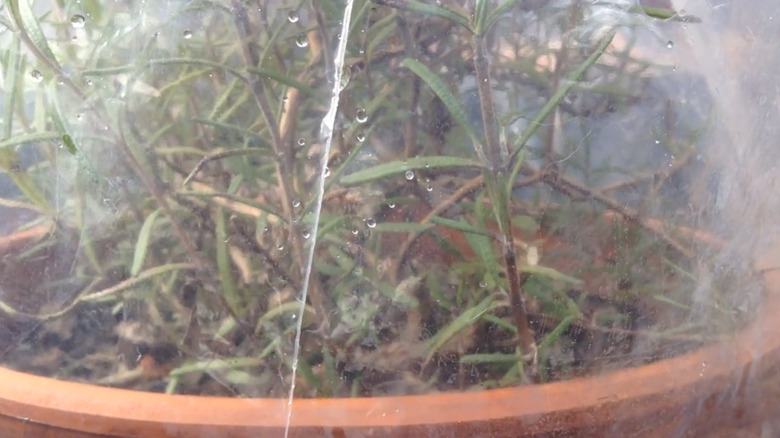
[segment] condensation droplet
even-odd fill
[[[479,287],[482,288],[486,288],[487,286],[487,282],[483,280],[479,282]]]
[[[409,181],[413,180],[415,175],[414,176],[414,172],[410,170],[409,170],[405,172],[405,179]]]
[[[330,171],[329,167],[325,167],[323,175],[324,178],[328,178],[329,177],[331,172]]]
[[[396,204],[394,203],[388,203],[388,207],[391,209],[394,209],[396,206]]]
[[[433,189],[432,185],[429,184],[426,188],[426,189],[428,192],[432,192],[433,190]]]
[[[77,119],[77,120],[81,121],[84,117],[84,114],[82,113],[78,113],[76,117]]]
[[[297,144],[300,146],[305,146],[306,144],[306,139],[302,137],[301,137],[297,140]]]
[[[356,228],[353,228],[351,231],[351,232],[353,235],[357,235],[359,232],[360,231]]]
[[[365,123],[368,119],[368,115],[366,110],[361,108],[357,110],[356,115],[356,121],[360,123]]]
[[[657,139],[653,142],[657,145],[660,144],[660,140]]]
[[[356,135],[356,140],[361,143],[365,140],[365,133],[362,131],[358,131]]]
[[[188,30],[184,30],[183,32],[183,36],[185,39],[189,39],[193,36],[192,31]]]
[[[374,228],[378,225],[377,224],[374,218],[370,218],[366,219],[366,225],[370,228]]]
[[[666,45],[668,49],[672,49],[674,46],[674,45],[673,41],[669,40]]]
[[[311,232],[308,230],[303,230],[302,235],[302,236],[304,239],[308,239],[311,235]]]
[[[282,244],[278,244],[280,245],[277,245],[276,249],[279,251],[283,251],[284,249],[284,245]]]
[[[43,74],[38,70],[32,70],[31,75],[32,78],[37,82],[41,82],[43,79]]]
[[[290,23],[297,23],[299,20],[299,15],[297,10],[291,10],[288,15],[288,19]]]
[[[296,35],[295,40],[296,45],[300,48],[304,48],[308,46],[309,43],[306,34],[302,33],[300,33]]]
[[[80,29],[85,27],[86,19],[83,15],[79,14],[76,14],[71,17],[70,22],[72,27],[76,29]]]
[[[292,203],[292,207],[295,208],[299,208],[301,206],[301,202],[298,200],[293,200]]]

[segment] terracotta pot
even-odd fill
[[[399,437],[569,437],[696,436],[714,425],[731,426],[749,421],[758,411],[755,396],[760,393],[761,379],[780,363],[780,326],[770,318],[780,313],[780,244],[756,262],[765,286],[766,302],[750,326],[730,340],[709,346],[683,356],[602,375],[542,385],[476,392],[373,398],[295,400],[292,409],[290,437],[318,437],[388,436]],[[122,436],[153,437],[283,437],[288,401],[279,399],[236,399],[154,394],[65,382],[0,368],[0,436],[5,438]],[[0,238],[0,255],[36,237],[35,233]]]

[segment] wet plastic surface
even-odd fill
[[[28,11],[25,0],[6,4],[3,51],[0,237],[0,302],[0,361],[19,371],[157,392],[264,398],[170,408],[178,416],[165,426],[157,416],[167,403],[188,403],[186,396],[133,395],[90,426],[88,410],[52,413],[68,400],[67,394],[29,416],[20,409],[27,403],[0,394],[0,415],[124,436],[182,436],[204,427],[202,436],[304,435],[361,436],[643,436],[775,436],[780,352],[771,347],[767,290],[744,282],[730,289],[731,272],[773,276],[776,260],[756,257],[780,241],[778,55],[780,7],[769,0],[640,2],[651,9],[671,7],[680,14],[664,22],[632,2],[508,1],[483,41],[471,2],[206,2],[104,5],[68,2],[49,11],[41,1]],[[597,227],[606,209],[653,236],[630,263],[614,261],[613,236]],[[587,256],[629,276],[631,281],[600,279],[579,264]],[[590,203],[600,207],[585,220],[554,217],[557,208]],[[148,403],[126,427],[105,420],[135,403]],[[652,249],[656,246],[694,253],[688,266]],[[502,223],[499,192],[507,194],[513,234]],[[652,299],[625,310],[644,284]],[[541,411],[513,407],[530,394]],[[560,91],[573,84],[544,118],[536,120]],[[535,333],[524,340],[520,306]],[[438,401],[402,396],[446,392]],[[579,379],[531,385],[560,375]],[[98,391],[94,396],[120,400],[123,394]],[[501,185],[510,174],[520,181],[515,188]],[[650,270],[659,259],[667,279]],[[625,386],[639,393],[609,397]],[[521,303],[514,296],[517,283],[526,290]],[[22,423],[23,436],[41,436]],[[585,360],[598,365],[570,371]],[[604,400],[570,393],[606,394]],[[30,229],[47,232],[27,241]],[[480,53],[490,68],[480,71]],[[573,73],[591,61],[580,78]]]

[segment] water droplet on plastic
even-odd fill
[[[413,180],[414,178],[414,172],[410,170],[409,170],[405,172],[405,179],[409,181]]]
[[[660,144],[660,140],[657,139],[653,142],[657,145]]]
[[[296,35],[295,40],[296,45],[300,48],[304,48],[308,46],[308,39],[305,33],[298,33],[300,34]]]
[[[277,245],[276,249],[279,251],[283,251],[284,249],[284,245],[282,244],[278,244],[280,245]]]
[[[433,189],[432,185],[429,184],[426,188],[426,189],[428,192],[432,192],[433,190]]]
[[[359,232],[360,231],[356,228],[352,229],[351,231],[353,235],[357,235]]]
[[[290,23],[296,23],[299,21],[299,17],[298,12],[297,10],[291,10],[288,15],[288,19]]]
[[[674,45],[673,41],[669,40],[666,45],[668,49],[672,49],[674,46]]]
[[[358,131],[356,135],[356,140],[361,143],[365,140],[365,133],[362,131]]]
[[[377,224],[374,218],[369,218],[367,219],[366,220],[366,225],[370,228],[375,228]]]
[[[43,79],[43,74],[38,70],[32,70],[31,75],[32,78],[37,82],[41,82]]]
[[[82,113],[78,113],[76,117],[78,118],[76,119],[80,121],[84,118],[84,114]]]
[[[360,123],[365,123],[368,119],[368,115],[366,110],[361,108],[357,110],[356,115],[356,121]]]
[[[86,19],[83,15],[79,14],[76,14],[71,17],[70,22],[72,27],[76,29],[80,29],[85,27]]]
[[[306,144],[306,139],[302,137],[297,140],[297,144],[300,146],[305,146]]]
[[[323,175],[324,178],[328,178],[329,177],[331,172],[330,171],[329,167],[325,167]]]
[[[311,235],[311,232],[308,230],[303,230],[302,235],[302,236],[304,239],[308,239]]]
[[[483,280],[479,282],[479,287],[482,288],[486,288],[487,286],[487,282]]]
[[[188,30],[184,30],[186,31],[183,31],[183,36],[185,39],[189,39],[193,36],[192,31]]]
[[[394,203],[388,203],[388,207],[391,209],[394,209],[396,206],[396,204]]]
[[[292,203],[292,207],[295,208],[299,208],[301,206],[301,202],[298,200],[293,200]]]

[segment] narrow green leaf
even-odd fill
[[[22,68],[22,58],[20,52],[20,42],[19,38],[12,37],[12,41],[6,54],[6,60],[3,64],[5,68],[3,87],[3,139],[11,139],[13,132],[14,110],[17,98],[20,92],[20,87],[19,74]]]
[[[161,66],[173,66],[177,65],[186,66],[194,66],[207,67],[218,70],[223,70],[232,74],[241,80],[246,80],[244,74],[240,71],[227,65],[217,62],[205,59],[183,58],[162,58],[158,59],[152,59],[143,65],[129,64],[121,66],[92,69],[88,69],[81,72],[82,76],[110,76],[125,73],[131,73],[136,72],[141,68],[145,68]]]
[[[11,148],[22,145],[26,143],[42,142],[44,141],[61,140],[63,135],[59,132],[40,132],[36,133],[19,135],[0,141],[0,149]]]
[[[435,224],[445,226],[449,228],[467,233],[476,234],[486,236],[491,236],[491,233],[484,229],[475,226],[463,220],[455,220],[438,216],[431,217],[431,222]]]
[[[378,223],[375,229],[376,232],[397,233],[422,233],[432,228],[433,224],[423,224],[411,222],[385,222],[381,223]]]
[[[464,27],[469,30],[471,30],[468,19],[462,15],[451,10],[434,5],[412,0],[374,0],[375,3],[388,6],[393,8],[410,12],[414,12],[439,17],[451,21]]]
[[[499,284],[499,267],[502,264],[497,260],[496,255],[493,249],[493,239],[490,238],[484,235],[466,233],[465,236],[469,244],[479,258],[487,272],[493,285]]]
[[[59,103],[59,99],[55,81],[51,81],[47,87],[47,95],[51,105],[51,109],[50,114],[55,126],[61,133],[61,140],[71,154],[75,156],[79,165],[80,169],[85,171],[93,183],[98,181],[98,177],[97,173],[87,158],[83,151],[78,148],[71,135],[71,128],[64,116]]]
[[[402,65],[408,68],[423,80],[434,92],[450,112],[453,118],[465,131],[472,141],[478,155],[484,164],[488,162],[482,148],[482,140],[476,136],[462,106],[438,75],[431,71],[427,66],[416,60],[409,58],[402,60]]]
[[[558,340],[569,327],[569,326],[580,318],[580,315],[569,315],[562,320],[551,332],[547,334],[543,340],[539,343],[539,349],[547,348],[555,344]]]
[[[460,358],[460,363],[464,365],[494,363],[515,363],[521,360],[520,355],[516,354],[492,353],[486,354],[473,354],[465,355]]]
[[[218,208],[215,213],[216,215],[216,250],[217,264],[223,294],[227,303],[236,315],[242,315],[244,310],[235,283],[233,276],[228,247],[229,240],[225,213],[222,208]]]
[[[512,155],[517,154],[546,119],[569,92],[578,82],[583,73],[594,64],[603,54],[611,43],[617,31],[616,29],[612,29],[605,35],[588,58],[569,75],[561,84],[554,94],[543,107],[538,115],[529,124],[513,147]],[[522,161],[518,159],[514,166],[517,168],[522,165]],[[513,169],[512,175],[519,173]]]
[[[506,0],[498,6],[491,12],[486,24],[484,31],[486,32],[499,20],[501,16],[514,6],[520,0]]]
[[[575,285],[579,285],[583,284],[583,281],[574,277],[562,273],[552,268],[538,265],[525,265],[520,268],[521,272],[547,277],[551,279],[561,281]]]
[[[490,295],[474,306],[467,309],[456,318],[449,324],[437,332],[428,342],[426,346],[426,362],[430,361],[434,354],[451,339],[463,330],[479,321],[483,315],[498,307],[495,301],[495,297]]]
[[[292,300],[271,308],[260,318],[259,318],[255,328],[255,333],[261,333],[263,324],[272,320],[284,314],[296,314],[300,309],[300,303],[294,300]],[[314,317],[314,310],[308,304],[305,308],[305,312],[310,317]]]
[[[31,8],[27,0],[9,0],[7,3],[13,19],[20,31],[22,37],[33,52],[59,75],[62,70],[53,52],[49,46],[48,41],[41,28],[38,20]]]
[[[141,271],[147,252],[154,224],[162,209],[157,209],[146,218],[140,230],[134,253],[133,263],[131,269],[131,276],[135,277]]]
[[[470,159],[451,156],[432,156],[428,157],[415,157],[405,161],[398,161],[380,164],[376,166],[353,173],[342,178],[341,183],[345,185],[353,185],[370,182],[385,178],[394,176],[399,177],[404,177],[405,172],[420,169],[464,168],[478,168],[482,167],[480,164]]]
[[[490,0],[476,0],[474,15],[474,33],[479,36],[484,35],[487,30],[488,19],[489,13],[489,8]]]
[[[296,88],[304,94],[308,96],[323,101],[322,96],[316,90],[305,84],[293,78],[274,70],[253,68],[249,67],[247,70],[252,73],[261,77],[268,78],[292,88]]]
[[[687,305],[662,295],[654,295],[653,298],[654,299],[660,302],[662,302],[673,306],[684,310],[690,310],[690,307]]]

